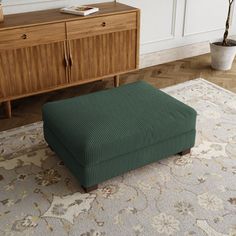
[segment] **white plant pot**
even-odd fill
[[[236,44],[231,46],[226,46],[218,45],[214,43],[210,43],[211,55],[211,65],[213,69],[220,70],[230,70],[236,54]]]

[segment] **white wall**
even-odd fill
[[[178,47],[189,44],[192,44],[204,41],[217,39],[222,37],[228,6],[228,0],[147,0],[149,1],[141,0],[120,0],[120,2],[138,7],[142,10],[141,33],[141,54],[148,53]],[[236,15],[232,20],[231,34],[236,35]]]
[[[228,0],[117,0],[117,1],[137,7],[141,9],[141,54],[145,54],[183,46],[216,39],[221,38],[223,33],[228,4]],[[75,3],[84,4],[109,1],[110,0],[28,0],[3,0],[4,10],[5,14],[51,8],[61,7]],[[236,16],[234,16],[232,20],[231,34],[236,36]],[[236,7],[235,3],[234,10],[235,14]]]

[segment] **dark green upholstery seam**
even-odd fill
[[[179,137],[180,135],[174,136],[160,142],[155,143],[136,149],[129,152],[127,152],[117,156],[114,156],[106,160],[101,161],[86,165],[80,163],[76,157],[75,157],[74,153],[69,150],[68,149],[62,142],[54,133],[51,129],[45,128],[47,127],[46,124],[44,128],[49,130],[49,132],[51,132],[57,140],[67,151],[67,152],[71,154],[71,155],[76,161],[79,165],[85,168],[90,167],[97,166],[101,163],[108,162],[106,161],[111,161],[113,159],[119,158],[121,156],[135,152],[149,147],[154,146],[160,143],[163,143],[169,140],[169,139],[173,139]],[[182,133],[181,132],[181,136],[192,132],[196,132],[196,130],[194,129],[187,132]],[[173,155],[175,154],[174,152]]]
[[[160,142],[154,143],[150,145],[139,148],[132,151],[121,154],[122,155],[115,156],[109,159],[102,161],[101,161],[97,163],[93,163],[92,165],[87,165],[83,167],[91,167],[99,165],[101,163],[107,162],[112,160],[115,159],[116,159],[124,155],[126,155],[130,154],[134,152],[137,152],[143,149],[147,149],[146,148],[158,145],[158,144],[167,142],[169,139],[173,139],[183,135],[185,135],[192,132],[196,132],[195,128],[194,130],[193,130],[183,133],[180,135],[172,137]],[[172,155],[176,154],[178,153],[174,153]],[[185,150],[181,150],[179,151],[183,151]]]

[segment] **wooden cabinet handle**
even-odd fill
[[[68,67],[69,66],[69,62],[67,56],[65,56],[65,66]]]
[[[72,68],[73,64],[73,59],[70,54],[69,63]]]
[[[64,57],[65,65],[67,68],[69,65],[69,63],[67,53],[66,46],[66,42],[64,42],[64,55],[65,53]]]
[[[23,39],[27,39],[27,35],[25,34],[24,34],[20,37]]]
[[[106,22],[103,22],[102,25],[102,27],[105,27],[106,26]]]
[[[69,64],[71,68],[73,65],[73,59],[71,51],[71,48],[70,41],[68,41],[69,49]]]

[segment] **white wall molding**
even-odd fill
[[[198,0],[197,2],[194,0],[185,0],[184,21],[183,33],[183,37],[193,36],[196,35],[208,33],[215,31],[219,31],[220,32],[224,29],[225,25],[224,24],[226,19],[228,8],[228,1],[222,0]],[[193,30],[196,26],[196,22],[198,22],[198,25],[201,25],[201,29]],[[188,26],[192,23],[191,22],[193,23],[191,28],[192,31],[188,31],[190,30]],[[232,13],[232,17],[231,20],[232,22],[233,15]],[[196,19],[196,17],[198,13],[198,17]],[[199,6],[198,8],[195,6]],[[233,10],[234,12],[234,8],[233,6]],[[206,17],[209,16],[208,18]],[[206,25],[205,27],[203,26]]]
[[[141,44],[141,45],[145,46],[143,45],[155,44],[162,41],[173,40],[174,39],[174,35],[170,35],[169,37],[161,38],[157,40],[149,41],[142,43]]]
[[[7,0],[3,1],[3,6],[6,7],[10,7],[22,5],[27,5],[38,4],[50,2],[62,1],[66,1],[64,0],[40,0],[36,1],[26,0],[10,0],[6,1]]]
[[[187,37],[196,35],[209,33],[214,32],[216,31],[221,32],[224,30],[224,27],[219,27],[221,28],[215,28],[214,30],[214,28],[210,30],[202,31],[191,33],[186,33],[188,34],[184,33],[183,36],[183,37]]]
[[[185,37],[192,36],[200,34],[203,34],[211,32],[223,30],[225,28],[223,27],[219,27],[213,28],[209,30],[201,31],[191,33],[187,33],[186,30],[186,24],[189,19],[188,18],[190,17],[187,17],[188,7],[189,0],[185,0],[185,4],[184,19],[184,23],[183,32],[182,36]]]
[[[53,8],[62,7],[68,4],[69,1],[67,0],[40,0],[36,1],[30,0],[4,0],[6,1],[3,0],[3,8],[4,14],[12,14],[31,11],[43,10]]]
[[[208,41],[204,42],[203,42],[184,46],[170,49],[164,50],[157,52],[146,54],[141,55],[140,60],[140,68],[144,68],[173,61],[180,60],[185,58],[192,57],[204,54],[209,53],[210,50]]]
[[[162,38],[160,38],[155,40],[143,42],[142,45],[155,44],[159,42],[169,40],[173,40],[175,38],[176,24],[176,16],[177,0],[173,0],[172,11],[172,17],[171,28],[171,32],[169,36]]]
[[[179,0],[150,0],[146,2],[143,0],[138,1],[134,0],[117,0],[119,2],[133,6],[141,9],[141,54],[149,52],[145,48],[152,48],[156,45],[160,43],[164,43],[169,40],[170,42],[174,40],[176,36],[177,12],[178,4]]]

